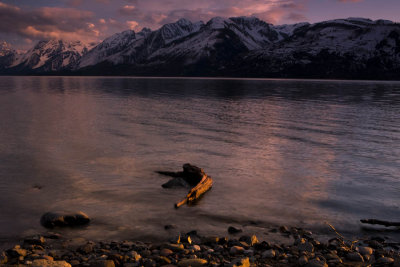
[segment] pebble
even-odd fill
[[[51,261],[44,259],[35,259],[32,263],[32,267],[71,267],[71,265],[65,261]]]
[[[135,251],[130,251],[132,252],[128,252],[126,255],[131,258],[135,261],[139,261],[141,259],[141,255],[139,254]]]
[[[356,262],[364,262],[364,260],[360,253],[356,252],[351,252],[353,253],[348,253],[345,257],[351,261]]]
[[[39,245],[43,245],[45,242],[45,238],[42,236],[34,236],[32,237],[26,238],[24,241],[25,244]]]
[[[180,251],[184,250],[184,245],[182,244],[168,244],[167,247],[173,251]]]
[[[161,256],[168,256],[174,253],[173,252],[173,251],[169,249],[164,248],[164,249],[161,250],[160,253]]]
[[[389,257],[381,257],[383,258],[379,258],[376,262],[376,264],[379,264],[386,265],[394,263],[394,259]]]
[[[251,249],[247,249],[249,250],[244,250],[244,255],[249,256],[253,256],[254,255],[254,251]]]
[[[15,248],[7,251],[7,253],[10,257],[14,258],[18,258],[20,256],[25,257],[27,254],[27,250],[19,248],[21,247],[19,246],[15,246]]]
[[[302,256],[298,259],[298,264],[301,266],[303,266],[307,264],[308,262],[308,258],[304,255]]]
[[[199,245],[193,245],[194,252],[195,251],[201,251],[201,249]]]
[[[271,249],[269,250],[268,250],[262,253],[262,258],[273,258],[277,255],[276,254],[275,250]]]
[[[207,262],[207,261],[203,259],[182,259],[178,264],[179,267],[195,267],[202,266],[208,263]]]
[[[328,265],[324,262],[318,259],[313,259],[305,266],[308,267],[328,267]]]
[[[240,246],[233,246],[232,248],[231,246],[230,253],[230,254],[234,255],[237,254],[242,253],[244,252],[244,248]]]
[[[159,258],[162,263],[165,264],[170,264],[171,262],[172,261],[168,258],[164,256],[160,256]]]
[[[298,247],[299,251],[303,251],[310,252],[310,253],[314,252],[314,248],[313,244],[307,241],[303,238],[301,239],[300,239],[298,244],[297,247]]]
[[[373,249],[370,247],[357,247],[356,250],[362,255],[372,255],[373,253]]]
[[[233,260],[230,266],[235,267],[250,267],[250,261],[248,257],[244,258],[242,258]]]

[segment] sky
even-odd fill
[[[200,20],[207,22],[211,17],[255,16],[269,23],[276,24],[290,24],[307,21],[312,23],[331,19],[353,17],[362,17],[374,19],[385,19],[400,22],[400,0],[0,0],[0,41],[5,41],[11,44],[15,49],[27,49],[31,47],[39,40],[55,39],[74,40],[80,40],[84,42],[98,42],[115,33],[130,29],[140,31],[144,26],[154,30],[167,23],[175,22],[182,17],[196,22]]]

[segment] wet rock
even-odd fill
[[[3,252],[1,252],[0,255],[0,264],[6,264],[8,260],[8,259],[7,255]]]
[[[201,251],[201,247],[198,245],[193,245],[194,252],[195,251]]]
[[[203,237],[202,242],[205,244],[210,244],[208,245],[217,244],[219,241],[219,237],[213,236],[208,236],[204,238]]]
[[[170,225],[165,225],[164,228],[165,230],[169,230],[177,228],[176,227],[176,225],[174,225],[168,224]]]
[[[172,261],[168,258],[164,256],[160,256],[159,259],[159,260],[163,265],[166,264],[170,264]]]
[[[309,262],[306,266],[307,267],[328,267],[328,265],[324,262],[318,259],[314,259],[310,261]]]
[[[161,256],[165,256],[166,257],[174,253],[173,252],[173,251],[169,249],[167,249],[165,248],[161,250],[160,253]]]
[[[157,266],[155,261],[151,259],[145,259],[143,265],[145,267],[155,267]]]
[[[279,226],[279,231],[282,233],[289,234],[287,233],[291,233],[290,232],[287,226],[281,226],[280,228]]]
[[[275,250],[271,249],[269,250],[268,250],[262,253],[262,258],[273,258],[277,255],[276,254]]]
[[[48,255],[44,255],[43,254],[42,259],[45,259],[49,261],[54,261],[54,258]]]
[[[244,258],[242,258],[233,260],[230,266],[235,267],[250,267],[250,261],[248,257]]]
[[[220,238],[219,239],[218,244],[220,245],[224,245],[228,243],[229,241],[230,240],[226,237],[222,237]]]
[[[71,227],[85,225],[89,223],[90,222],[90,218],[85,213],[81,212],[74,213],[70,214],[66,214],[53,212],[50,212],[43,214],[40,221],[42,225],[43,226],[47,228],[62,227],[67,227],[65,226]]]
[[[42,236],[33,236],[31,237],[25,238],[24,240],[24,244],[39,245],[44,245],[45,241],[45,238]]]
[[[93,252],[94,248],[93,250],[93,245],[91,244],[87,244],[82,246],[78,249],[78,253],[79,252],[83,254],[91,254],[89,253]]]
[[[301,266],[303,266],[307,264],[308,262],[308,258],[304,255],[302,256],[298,259],[298,264]]]
[[[163,184],[162,185],[163,188],[167,188],[182,187],[190,187],[189,183],[188,183],[182,178],[178,177],[173,179]]]
[[[310,253],[314,252],[314,248],[313,244],[307,241],[303,238],[298,241],[297,247],[299,251],[305,251]]]
[[[251,249],[247,249],[249,250],[244,250],[244,255],[249,256],[253,256],[254,255],[254,251]]]
[[[71,267],[71,265],[65,261],[52,261],[44,259],[35,259],[32,263],[32,267]]]
[[[178,266],[181,267],[195,267],[202,266],[207,264],[207,260],[203,259],[184,259],[180,261],[179,260]]]
[[[232,226],[231,225],[228,229],[228,233],[232,234],[236,234],[242,232],[242,229],[239,229]]]
[[[253,246],[258,243],[259,243],[259,242],[256,236],[254,235],[250,236],[244,236],[240,237],[239,241],[244,242],[249,246]]]
[[[361,255],[372,255],[373,253],[373,249],[369,247],[357,247],[356,251],[357,250]]]
[[[20,256],[25,257],[27,254],[27,250],[23,249],[20,248],[20,246],[16,246],[15,248],[8,250],[7,249],[7,254],[12,258],[19,258]]]
[[[80,261],[76,260],[72,260],[69,262],[72,266],[76,266],[80,264]]]
[[[184,249],[184,245],[182,244],[168,244],[167,247],[169,249],[176,252],[179,251],[185,250]]]
[[[115,267],[115,265],[114,261],[110,260],[97,260],[99,261],[95,261],[91,263],[90,262],[90,267]]]
[[[383,248],[383,245],[379,242],[375,240],[371,240],[367,243],[369,243],[369,246],[375,249],[379,249]]]
[[[244,248],[240,246],[234,246],[230,248],[230,254],[235,255],[241,253],[243,253],[244,252]]]
[[[376,264],[383,265],[387,265],[392,264],[394,263],[394,259],[389,257],[383,257],[378,259],[377,258]]]
[[[364,260],[360,253],[356,252],[350,252],[352,253],[348,253],[346,256],[347,259],[354,262],[364,262]]]
[[[44,236],[44,237],[48,239],[54,239],[52,240],[60,239],[62,238],[61,234],[57,233],[53,233],[51,232],[47,234]]]

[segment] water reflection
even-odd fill
[[[233,222],[244,224],[250,221],[316,226],[328,220],[340,229],[358,230],[358,219],[371,216],[383,219],[395,219],[399,211],[400,121],[400,83],[386,82],[255,80],[172,79],[80,77],[0,77],[0,203],[6,203],[0,207],[0,236],[13,235],[31,229],[40,229],[37,218],[46,210],[82,209],[95,218],[94,224],[79,235],[113,237],[155,235],[163,231],[163,224],[175,224],[184,230],[200,229],[205,232],[220,232],[226,230],[226,223]],[[202,166],[216,181],[214,188],[195,208],[174,210],[171,205],[185,193],[185,189],[165,190],[159,186],[166,180],[153,172],[157,169],[177,170],[186,161]]]

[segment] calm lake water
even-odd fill
[[[81,210],[93,217],[93,223],[85,229],[69,230],[67,234],[100,239],[154,238],[167,236],[164,225],[173,224],[181,231],[197,230],[202,234],[225,233],[228,226],[233,225],[262,235],[270,225],[300,226],[323,232],[327,221],[343,232],[361,233],[360,218],[375,218],[400,221],[400,82],[390,82],[197,79],[74,77],[0,77],[0,238],[10,238],[43,231],[38,221],[44,212],[58,210]],[[195,206],[175,210],[172,205],[185,196],[188,189],[164,189],[160,186],[170,178],[156,174],[156,170],[180,171],[182,165],[187,162],[200,166],[214,179],[214,188]]]

